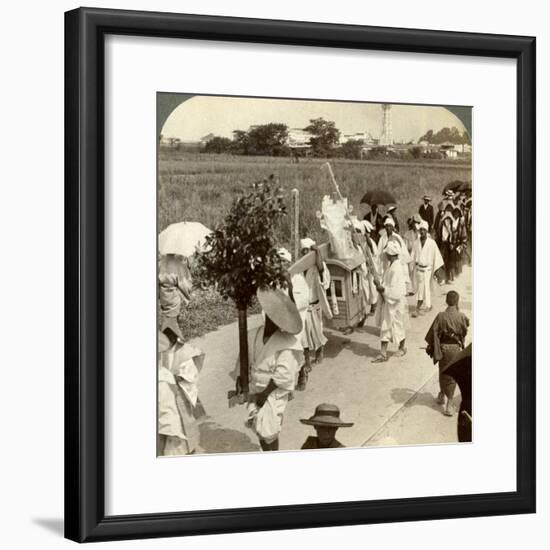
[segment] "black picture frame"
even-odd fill
[[[236,18],[83,8],[65,13],[65,440],[65,537],[79,542],[360,524],[524,513],[535,512],[535,334],[536,312],[535,287],[535,37],[527,37]],[[367,501],[115,516],[105,516],[104,417],[105,214],[104,205],[104,37],[111,34],[261,43],[478,56],[516,59],[517,67],[517,490],[512,492]]]

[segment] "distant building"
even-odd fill
[[[454,147],[458,147],[454,144],[449,142],[444,143],[440,144],[439,148],[442,153],[448,158],[457,158],[458,156],[458,150]]]
[[[346,133],[342,133],[340,137],[339,144],[343,144],[353,140],[356,141],[362,141],[366,145],[372,145],[375,141],[371,134],[365,131],[365,132]]]
[[[291,148],[310,148],[310,139],[314,136],[303,129],[297,128],[291,128],[288,130],[287,145]]]
[[[455,148],[459,154],[471,154],[472,150],[472,148],[471,144],[468,144],[464,143],[466,144],[461,144],[455,145]]]

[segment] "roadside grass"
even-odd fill
[[[231,323],[237,320],[237,309],[231,300],[224,300],[214,288],[206,289],[194,289],[190,302],[187,306],[182,309],[178,322],[182,331],[185,341],[201,336],[215,330],[220,327]],[[260,309],[259,305],[255,304],[248,311],[249,314],[259,313]]]

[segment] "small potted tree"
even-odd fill
[[[210,284],[215,284],[222,297],[233,300],[238,311],[240,367],[236,385],[236,392],[242,402],[249,390],[248,381],[248,367],[247,310],[253,303],[258,289],[269,287],[287,288],[287,280],[281,259],[277,252],[275,228],[286,213],[281,189],[277,189],[275,179],[271,175],[268,180],[256,183],[249,193],[235,199],[223,223],[206,238],[204,251],[199,257],[199,268],[204,281]]]

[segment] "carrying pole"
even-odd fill
[[[369,244],[367,241],[364,250],[364,254],[366,259],[366,263],[370,272],[372,273],[375,284],[377,287],[380,286],[380,281],[378,273],[375,266]],[[333,184],[335,188],[337,194],[340,200],[345,201],[340,191],[339,186],[336,180],[329,161],[322,165],[327,167]],[[351,226],[353,231],[353,223],[350,214],[346,208],[346,217]]]

